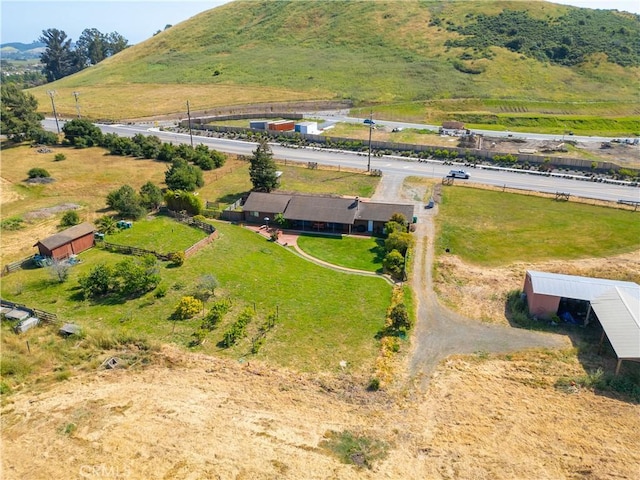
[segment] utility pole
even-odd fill
[[[72,92],[72,93],[75,98],[75,102],[77,114],[77,118],[81,118],[80,111],[80,107],[78,102],[78,98],[80,93],[76,91]]]
[[[191,146],[193,149],[193,140],[191,123],[190,108],[189,102],[187,99],[187,107],[188,121],[190,140]]]
[[[368,153],[368,157],[367,172],[370,172],[371,158],[371,149],[372,135],[372,131],[374,123],[372,119],[372,111],[370,112],[369,123],[369,134]]]
[[[52,107],[55,120],[57,129],[58,136],[60,134],[60,130],[58,121],[58,117],[56,111],[54,99],[54,96],[56,92],[52,90],[47,91],[47,92],[51,99]]]

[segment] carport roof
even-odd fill
[[[531,282],[534,293],[539,294],[572,299],[591,301],[601,295],[606,291],[616,287],[633,290],[640,288],[637,283],[587,277],[551,273],[535,271],[527,271],[527,275],[531,278]]]
[[[592,301],[591,305],[619,359],[640,360],[640,286],[636,285],[636,290],[617,287],[609,289]]]

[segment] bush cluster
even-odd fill
[[[246,332],[246,326],[254,318],[254,313],[251,308],[247,307],[240,314],[237,320],[224,332],[223,337],[222,344],[226,349],[236,344],[236,342],[244,336]]]
[[[88,274],[81,276],[78,281],[84,298],[96,298],[111,294],[127,297],[136,297],[156,288],[160,281],[157,259],[152,254],[141,257],[129,258],[117,263],[114,267],[104,264],[97,264]]]

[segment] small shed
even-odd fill
[[[304,134],[319,134],[317,122],[312,122],[300,122],[295,125],[295,131]]]
[[[34,246],[38,248],[39,254],[45,257],[50,257],[56,260],[67,258],[73,254],[77,254],[94,246],[94,236],[95,228],[92,224],[85,222],[62,231],[43,240],[37,242]]]

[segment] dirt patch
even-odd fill
[[[467,317],[491,323],[508,324],[505,314],[506,295],[510,291],[523,288],[525,271],[530,270],[629,281],[640,283],[640,250],[613,257],[584,259],[572,261],[550,261],[533,264],[527,263],[516,263],[506,267],[490,268],[466,264],[454,255],[442,255],[437,258],[437,276],[433,285],[440,300],[447,305],[451,306],[459,313]]]
[[[80,205],[72,203],[64,203],[56,206],[43,208],[36,210],[28,212],[24,215],[24,219],[28,221],[47,219],[57,214],[71,210],[76,210],[81,208]]]
[[[587,476],[591,478],[634,478],[640,458],[635,441],[640,422],[637,406],[580,389],[571,395],[553,388],[557,376],[581,373],[580,364],[543,353],[500,358],[455,357],[440,366],[428,391],[424,394],[410,388],[397,389],[395,394],[372,393],[347,378],[320,375],[310,376],[257,364],[243,364],[165,349],[154,365],[140,370],[115,370],[84,373],[47,389],[13,394],[2,408],[3,479],[94,478],[211,478],[230,479],[303,478],[510,479],[514,478],[565,479]],[[373,463],[371,469],[346,464],[320,447],[328,432],[348,431],[389,445],[387,456]]]

